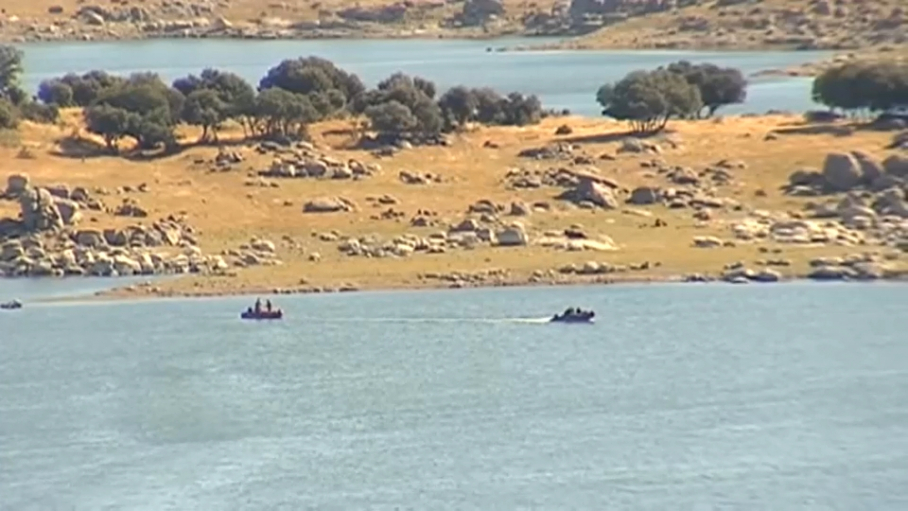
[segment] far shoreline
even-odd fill
[[[114,303],[125,303],[166,300],[193,300],[238,298],[250,296],[272,297],[304,295],[329,295],[375,293],[416,293],[440,291],[477,290],[504,288],[524,288],[528,289],[588,287],[683,285],[751,285],[764,286],[802,284],[818,285],[835,284],[851,285],[858,284],[891,285],[908,285],[908,275],[898,275],[873,279],[812,279],[805,275],[784,276],[777,281],[761,281],[738,282],[726,280],[718,276],[698,275],[671,275],[661,276],[649,275],[627,276],[618,278],[570,279],[559,281],[532,281],[528,279],[463,285],[448,285],[438,282],[427,282],[423,285],[394,286],[390,285],[348,286],[318,286],[278,288],[274,287],[246,288],[205,292],[161,292],[137,293],[134,289],[147,287],[141,283],[122,287],[113,287],[86,295],[82,294],[47,297],[22,301],[41,304]],[[158,279],[169,276],[151,276]]]

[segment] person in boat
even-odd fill
[[[257,299],[254,306],[254,311],[257,315],[258,314],[261,312],[261,302],[260,298],[257,298]]]
[[[268,313],[272,312],[272,305],[270,301],[270,299],[266,299],[266,303],[265,306],[266,310]]]

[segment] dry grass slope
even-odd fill
[[[664,152],[657,156],[618,152],[626,125],[605,120],[576,118],[552,120],[527,128],[483,128],[454,136],[449,147],[420,147],[404,150],[393,157],[381,159],[351,148],[346,122],[324,123],[311,129],[315,145],[339,160],[353,159],[382,166],[380,174],[361,180],[274,179],[275,187],[248,186],[248,172],[268,168],[274,155],[261,155],[241,145],[229,149],[242,152],[247,159],[233,172],[210,172],[192,161],[215,157],[216,147],[194,147],[174,156],[148,161],[135,161],[113,156],[62,156],[60,150],[73,151],[72,134],[78,130],[76,117],[68,114],[65,126],[24,125],[20,143],[34,155],[29,159],[17,157],[21,147],[0,147],[1,174],[27,173],[35,183],[113,189],[147,183],[149,192],[122,195],[134,197],[155,218],[182,212],[201,232],[200,245],[207,253],[232,248],[256,236],[274,240],[283,265],[242,268],[231,276],[193,276],[162,284],[156,293],[208,294],[306,286],[415,287],[445,284],[420,277],[424,274],[508,269],[501,282],[526,282],[536,271],[537,281],[556,282],[567,279],[549,270],[592,260],[617,265],[650,263],[646,270],[614,274],[609,278],[659,279],[694,272],[717,274],[725,265],[739,260],[752,267],[768,257],[785,258],[793,263],[782,274],[804,274],[810,258],[856,252],[855,247],[778,245],[768,241],[712,249],[692,248],[692,239],[697,236],[731,237],[728,223],[752,210],[802,211],[808,199],[786,196],[779,190],[793,170],[808,167],[819,168],[827,151],[862,150],[884,157],[891,134],[860,130],[845,138],[826,131],[805,129],[798,118],[781,116],[733,118],[670,124],[674,144],[657,140]],[[712,211],[710,220],[696,219],[692,208],[670,209],[662,205],[621,207],[611,210],[581,208],[556,199],[560,188],[510,189],[504,179],[509,169],[546,169],[569,165],[565,162],[518,158],[519,151],[557,141],[570,142],[595,160],[581,168],[591,168],[629,190],[640,185],[669,186],[665,177],[644,166],[653,159],[698,170],[724,159],[744,162],[745,168],[733,168],[730,184],[718,188],[718,195],[740,202],[744,209],[720,208]],[[400,258],[348,257],[337,251],[337,242],[321,241],[315,234],[334,231],[342,236],[376,235],[386,239],[406,232],[427,236],[463,219],[470,205],[483,198],[502,204],[547,202],[550,211],[537,210],[521,219],[533,239],[550,230],[562,230],[578,224],[588,236],[609,235],[621,249],[611,252],[568,251],[532,245],[525,247],[482,247]],[[319,196],[344,196],[358,205],[356,212],[303,214],[302,203]],[[82,223],[94,228],[119,227],[135,221],[91,211]],[[399,201],[393,208],[406,214],[400,220],[376,219],[387,206],[377,207],[369,199],[389,194]],[[398,177],[399,171],[428,172],[442,176],[444,182],[422,185],[404,184]],[[409,220],[420,210],[433,210],[441,221],[437,227],[410,227]],[[12,204],[0,202],[0,217],[15,215]],[[563,123],[572,127],[571,135],[555,136],[555,128]],[[322,255],[319,262],[309,260],[314,251]],[[668,226],[652,227],[657,218]],[[780,134],[771,140],[764,139],[769,132]],[[186,131],[188,141],[198,134]],[[224,133],[225,140],[238,133]]]

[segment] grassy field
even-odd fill
[[[215,157],[215,147],[190,147],[179,154],[156,160],[138,161],[108,155],[77,155],[73,146],[91,146],[95,142],[79,129],[78,117],[70,112],[61,126],[23,125],[18,139],[0,147],[1,174],[27,173],[35,184],[64,184],[112,190],[147,183],[148,191],[123,193],[105,198],[109,206],[126,197],[133,198],[155,218],[182,212],[200,232],[199,245],[207,253],[235,247],[257,236],[274,241],[282,265],[239,269],[232,277],[193,276],[161,284],[155,293],[213,294],[311,286],[374,288],[437,286],[451,283],[419,277],[425,273],[479,272],[504,268],[506,275],[486,280],[484,284],[524,282],[535,272],[547,283],[566,279],[548,272],[564,265],[593,261],[618,265],[650,263],[648,270],[614,274],[608,278],[659,279],[695,272],[718,274],[724,265],[740,260],[751,266],[768,257],[789,259],[793,265],[781,273],[802,274],[810,257],[858,252],[858,248],[823,246],[799,247],[762,243],[712,249],[692,248],[694,236],[731,238],[729,222],[744,216],[746,210],[801,211],[808,199],[784,196],[779,189],[793,170],[819,167],[827,151],[863,150],[883,157],[890,134],[859,130],[847,138],[803,125],[800,118],[783,116],[749,117],[670,123],[669,140],[656,139],[663,153],[656,155],[618,153],[627,125],[606,120],[577,118],[550,119],[537,126],[522,128],[482,128],[454,136],[450,147],[420,147],[404,150],[391,158],[379,158],[352,148],[348,122],[323,123],[311,129],[315,146],[332,157],[380,164],[380,173],[362,180],[273,179],[276,187],[249,186],[249,172],[268,168],[274,155],[261,155],[240,142],[226,149],[242,153],[246,159],[231,172],[213,172],[193,162]],[[509,169],[556,169],[566,162],[518,158],[518,151],[559,141],[576,144],[575,154],[590,155],[592,164],[574,168],[591,169],[629,189],[639,185],[670,186],[665,177],[641,165],[653,159],[698,170],[724,159],[742,161],[745,167],[733,169],[731,183],[718,188],[718,195],[739,201],[745,211],[715,210],[710,221],[696,220],[692,209],[669,209],[663,206],[623,206],[612,211],[583,209],[555,198],[561,188],[509,189],[504,179]],[[403,259],[350,257],[337,251],[337,241],[322,241],[317,235],[332,231],[342,236],[376,235],[386,239],[406,232],[426,236],[465,219],[469,206],[482,198],[506,205],[514,201],[548,203],[549,211],[536,210],[521,218],[533,240],[545,232],[579,225],[589,237],[608,236],[620,247],[615,251],[567,251],[535,245],[451,250],[441,254],[418,253]],[[355,212],[303,214],[302,203],[320,196],[342,196],[359,205]],[[123,226],[136,220],[90,211],[82,223],[91,227]],[[398,177],[400,171],[440,174],[442,182],[423,185],[404,184]],[[399,203],[391,207],[405,214],[395,221],[376,218],[387,206],[379,206],[369,199],[391,194]],[[437,226],[412,228],[408,221],[420,210],[437,212]],[[0,202],[0,217],[15,215],[13,204]],[[567,123],[573,130],[570,135],[555,136],[556,127]],[[198,133],[185,132],[185,140],[192,141]],[[309,260],[313,251],[321,255],[320,261]],[[779,134],[772,140],[763,139],[770,131]],[[221,138],[239,137],[237,132],[227,132]],[[668,226],[652,227],[658,218]],[[22,158],[23,146],[30,155]]]

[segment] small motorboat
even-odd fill
[[[13,300],[8,302],[0,303],[0,309],[7,310],[12,310],[21,309],[23,305],[19,300]]]
[[[572,308],[567,310],[563,313],[554,315],[549,322],[574,323],[593,323],[595,320],[595,312],[591,311],[583,311],[579,309],[574,309]]]
[[[250,308],[240,314],[241,319],[252,320],[279,320],[283,318],[283,313],[281,309],[271,310],[262,310],[256,311]]]

